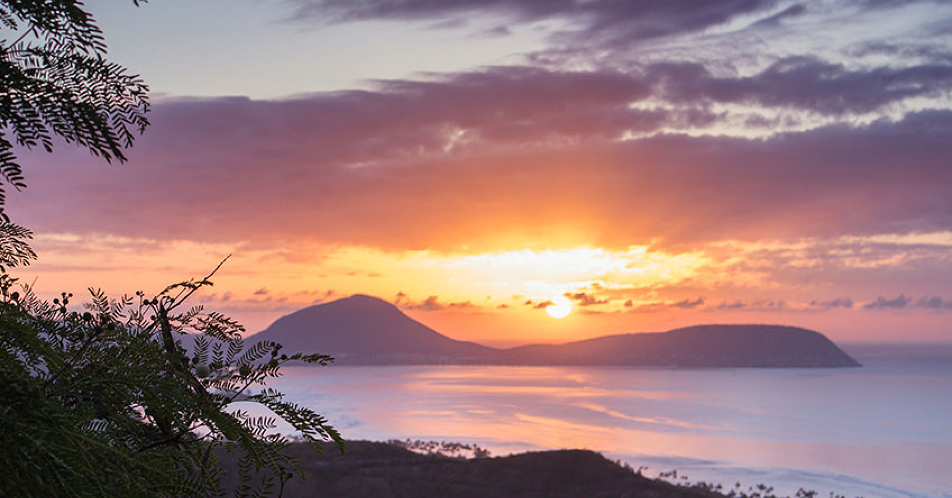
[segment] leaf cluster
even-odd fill
[[[302,473],[299,463],[285,454],[289,437],[272,431],[282,419],[321,452],[320,441],[334,441],[343,452],[342,436],[323,417],[310,409],[285,400],[281,393],[263,386],[281,374],[281,366],[293,360],[327,365],[333,359],[325,355],[283,354],[281,345],[267,340],[246,346],[241,325],[220,313],[183,305],[193,293],[211,284],[211,276],[177,283],[150,297],[142,292],[112,300],[100,290],[89,289],[89,302],[77,309],[70,293],[49,301],[39,299],[29,286],[21,286],[0,267],[0,399],[0,466],[9,478],[0,482],[0,496],[225,496],[216,452],[239,449],[243,457],[238,469],[242,482],[235,496],[258,496],[273,492],[280,494],[287,480]],[[25,246],[29,231],[0,226],[0,248]],[[274,416],[253,416],[239,407],[246,402],[265,406]],[[15,262],[24,255],[6,256],[2,260]]]
[[[23,171],[14,151],[15,145],[29,149],[40,147],[50,153],[56,136],[68,143],[77,143],[107,161],[125,161],[124,149],[131,146],[137,133],[141,133],[149,124],[146,114],[149,109],[148,88],[138,75],[129,74],[125,68],[107,60],[103,33],[92,16],[79,0],[0,0],[0,218],[9,221],[3,209],[5,202],[4,183],[20,190],[25,187]]]

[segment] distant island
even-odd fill
[[[278,319],[265,330],[248,339],[278,341],[290,352],[317,352],[331,354],[339,365],[417,365],[422,364],[576,366],[640,366],[694,368],[810,368],[855,367],[861,365],[821,333],[801,328],[776,325],[701,325],[677,329],[661,333],[639,333],[612,335],[554,345],[538,344],[502,349],[449,338],[410,318],[392,304],[378,298],[364,295],[355,295],[339,300],[302,309]]]

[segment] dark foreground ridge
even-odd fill
[[[285,489],[284,497],[415,498],[439,497],[472,498],[589,498],[614,497],[673,498],[715,498],[723,495],[704,490],[677,486],[658,480],[646,478],[594,452],[585,450],[566,450],[533,452],[504,457],[460,459],[434,455],[422,455],[391,444],[361,441],[348,441],[348,455],[343,456],[328,446],[325,457],[317,457],[313,449],[302,443],[293,445],[290,451],[303,463],[308,479],[293,478]],[[224,468],[235,467],[234,455],[222,454]],[[238,486],[236,472],[229,472],[225,482],[231,487]]]
[[[505,365],[640,366],[706,368],[719,367],[808,368],[851,367],[860,365],[821,333],[801,328],[775,325],[701,325],[659,333],[622,334],[555,345],[531,345],[507,349],[499,349],[449,338],[408,317],[395,306],[380,299],[363,295],[356,295],[336,301],[309,307],[280,318],[265,330],[250,339],[277,341],[293,352],[319,352],[335,356],[337,364],[381,365],[434,364]]]

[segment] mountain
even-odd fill
[[[860,366],[857,362],[820,333],[801,328],[775,325],[703,325],[683,328],[661,333],[620,334],[561,344],[536,344],[507,349],[499,349],[449,338],[406,316],[395,306],[380,299],[364,295],[356,295],[336,301],[309,307],[280,318],[263,331],[253,336],[250,340],[269,340],[281,343],[291,352],[317,352],[331,354],[338,364],[458,364],[516,365],[642,366],[683,367],[788,367],[807,368]]]
[[[702,325],[677,329],[662,333],[646,333],[614,335],[556,345],[529,345],[502,351],[501,361],[509,364],[532,365],[624,365],[698,367],[851,367],[860,365],[823,335],[817,332],[801,328],[775,325]]]
[[[408,317],[395,306],[378,298],[358,294],[332,302],[308,307],[280,318],[263,331],[253,336],[251,340],[269,340],[281,343],[290,352],[326,353],[334,356],[337,364],[407,364],[446,363],[479,363],[495,353],[494,349],[474,343],[451,339]]]

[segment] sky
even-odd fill
[[[231,254],[201,302],[235,316],[253,333],[291,311],[357,293],[379,296],[448,336],[498,345],[566,341],[613,333],[657,331],[701,323],[777,323],[817,329],[838,342],[952,342],[952,3],[939,1],[831,0],[800,2],[777,0],[203,0],[156,0],[137,8],[130,2],[91,0],[86,3],[103,28],[112,58],[143,77],[152,89],[151,125],[120,165],[104,163],[76,146],[58,143],[55,152],[21,151],[28,188],[7,198],[14,220],[35,230],[38,261],[19,275],[45,297],[97,286],[112,294],[160,291],[167,283],[205,274]],[[568,317],[556,320],[545,313],[549,303],[567,298],[573,305]]]

